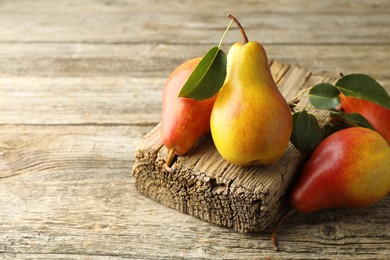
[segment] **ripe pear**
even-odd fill
[[[358,127],[353,127],[341,130],[329,136],[319,144],[305,165],[297,182],[292,190],[290,198],[291,205],[299,212],[310,213],[326,208],[335,208],[344,207],[351,208],[368,206],[373,204],[386,196],[390,191],[390,146],[382,136],[375,131],[366,128]]]
[[[347,113],[358,113],[367,119],[377,132],[383,136],[390,145],[390,109],[371,102],[367,100],[359,98],[347,96],[340,94],[341,103],[343,110]]]
[[[308,160],[303,167],[297,181],[293,186],[289,198],[290,206],[284,213],[274,228],[272,235],[272,242],[274,249],[278,249],[276,238],[276,232],[278,227],[294,210],[303,213],[311,213],[328,208],[353,208],[369,206],[384,198],[390,191],[390,146],[380,134],[373,130],[361,127],[352,127],[338,131],[324,139],[315,149]]]
[[[202,58],[194,58],[183,63],[176,68],[170,75],[167,80],[163,91],[162,108],[161,131],[162,142],[166,148],[170,150],[166,165],[168,171],[174,155],[182,155],[188,152],[200,137],[210,133],[210,116],[212,108],[217,95],[211,98],[199,101],[188,98],[178,97],[180,91],[183,86]]]
[[[223,158],[236,165],[242,165],[271,164],[277,161],[284,153],[289,142],[292,128],[292,117],[288,104],[278,89],[271,74],[266,53],[262,45],[257,42],[250,41],[245,43],[236,43],[230,48],[227,58],[227,73],[225,81],[214,104],[210,120],[212,138],[218,151]]]

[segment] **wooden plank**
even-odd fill
[[[173,166],[175,170],[174,174],[167,173],[163,168],[168,152],[165,148],[159,149],[151,149],[150,146],[161,148],[161,141],[157,143],[150,142],[150,139],[146,139],[144,145],[140,147],[137,153],[133,174],[136,179],[136,187],[143,194],[167,206],[209,222],[227,227],[243,233],[264,230],[277,215],[284,205],[281,199],[300,160],[300,154],[291,146],[279,163],[269,167],[236,167],[223,160],[219,155],[210,139],[201,145],[193,152],[186,156],[180,156]],[[153,130],[152,140],[159,140],[155,137],[160,137],[160,128],[158,127]]]
[[[220,15],[207,15],[199,16],[196,12],[192,15],[185,13],[173,13],[169,15],[162,13],[155,13],[152,18],[144,13],[114,13],[116,14],[98,12],[87,15],[83,13],[72,12],[66,13],[54,8],[50,13],[0,12],[0,42],[35,42],[44,43],[48,42],[77,43],[143,43],[198,44],[217,45],[228,23],[225,11]],[[289,13],[264,13],[260,16],[256,14],[246,14],[241,20],[250,39],[258,39],[264,44],[362,44],[368,43],[383,44],[389,44],[390,20],[388,13],[365,13],[364,16],[359,16],[354,13],[337,14]],[[230,44],[238,40],[240,36],[237,29],[233,28],[230,35],[225,42]],[[343,30],[334,30],[342,25]]]
[[[10,179],[0,181],[0,259],[64,259],[113,258],[155,259],[168,258],[246,259],[273,258],[306,259],[342,258],[347,259],[364,259],[371,258],[388,259],[390,255],[388,245],[390,224],[388,220],[390,197],[371,207],[360,209],[327,210],[311,215],[293,215],[282,226],[279,233],[280,246],[283,250],[275,253],[270,244],[270,229],[260,233],[250,234],[240,234],[164,207],[138,193],[134,186],[134,179],[129,177],[115,180],[93,179],[53,180],[48,174],[45,181],[14,180]],[[127,170],[119,167],[119,171],[123,172]]]
[[[323,1],[319,1],[308,4],[306,0],[296,0],[292,1],[278,0],[271,2],[267,0],[258,0],[254,2],[239,2],[232,0],[225,0],[223,4],[219,2],[198,2],[174,1],[154,2],[151,5],[149,1],[123,0],[119,2],[113,1],[107,1],[85,0],[81,2],[77,0],[61,0],[61,12],[68,12],[85,13],[102,12],[104,13],[109,12],[116,13],[120,12],[131,13],[138,13],[142,12],[153,13],[179,13],[184,11],[202,14],[215,14],[215,10],[221,10],[225,12],[229,9],[243,13],[266,13],[270,12],[277,13],[356,13],[360,14],[369,13],[387,13],[390,9],[390,3],[385,0],[377,0],[373,3],[368,1],[363,1],[359,0],[354,2],[333,0]],[[12,12],[49,13],[58,8],[58,4],[50,0],[41,0],[38,2],[34,0],[15,1],[13,0],[3,0],[1,4],[1,9],[5,12]]]
[[[87,83],[96,79],[94,83],[98,89],[99,85],[110,84],[115,85],[116,81],[127,89],[134,88],[138,90],[142,88],[148,91],[158,91],[151,94],[151,98],[156,97],[163,86],[170,72],[183,61],[194,57],[203,55],[209,46],[200,45],[162,44],[84,44],[74,43],[70,44],[48,43],[18,43],[12,44],[0,42],[0,62],[7,65],[0,68],[0,76],[8,80],[8,82],[1,80],[5,84],[0,84],[0,92],[4,85],[12,82],[9,78],[15,79],[19,86],[23,86],[21,77],[34,81],[35,77],[42,78],[48,77],[68,79],[78,85],[74,78],[79,78],[80,83],[85,77]],[[364,45],[279,45],[265,45],[269,58],[298,67],[305,68],[314,73],[336,78],[340,72],[346,74],[359,72],[369,74],[381,82],[390,93],[390,77],[388,73],[390,66],[390,59],[386,59],[390,54],[390,45],[369,45]],[[228,51],[230,45],[224,45],[223,50]],[[58,83],[53,82],[53,88]]]
[[[141,78],[104,78],[100,77],[92,78],[59,77],[47,78],[22,77],[0,78],[1,93],[0,100],[1,113],[0,118],[2,124],[82,124],[91,125],[95,124],[102,125],[155,125],[160,121],[161,105],[161,93],[165,79]]]
[[[8,178],[10,182],[29,181],[39,182],[50,180],[74,180],[86,178],[97,179],[114,179],[127,178],[130,166],[134,160],[134,151],[141,143],[141,138],[152,128],[148,126],[117,126],[105,125],[100,126],[92,125],[57,126],[7,125],[0,125],[0,183],[5,183]]]

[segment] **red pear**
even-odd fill
[[[166,165],[168,171],[174,154],[182,155],[188,152],[200,137],[210,133],[210,115],[216,98],[216,94],[214,97],[200,101],[188,98],[178,97],[180,91],[193,71],[202,58],[195,58],[185,62],[180,65],[171,73],[166,82],[163,93],[162,107],[161,133],[163,144],[170,150]]]
[[[292,206],[300,212],[307,213],[314,212],[325,208],[348,207],[346,208],[362,207],[371,205],[383,198],[390,192],[390,147],[384,138],[375,131],[366,128],[358,127],[352,127],[337,132],[328,137],[320,143],[304,166],[298,181],[293,188],[290,199]]]
[[[347,113],[358,113],[367,119],[377,132],[383,136],[390,145],[390,109],[371,102],[364,99],[353,97],[347,96],[340,94],[341,103],[343,110]]]
[[[361,127],[354,127],[341,130],[331,135],[325,139],[317,146],[307,162],[305,163],[296,183],[293,186],[290,196],[290,203],[293,210],[286,211],[275,227],[272,236],[273,247],[277,250],[276,235],[276,231],[280,223],[294,210],[303,213],[312,213],[327,208],[352,208],[369,206],[377,202],[386,196],[390,191],[390,146],[382,136],[375,131]]]

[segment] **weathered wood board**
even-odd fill
[[[285,205],[285,195],[288,188],[302,159],[301,153],[290,143],[284,156],[276,163],[272,165],[263,166],[241,167],[230,164],[219,155],[210,137],[205,138],[188,154],[184,156],[179,156],[173,166],[175,173],[168,173],[163,167],[169,151],[163,146],[160,135],[160,125],[158,125],[145,136],[145,140],[136,153],[136,161],[133,168],[133,174],[136,179],[136,187],[143,194],[169,207],[213,223],[231,228],[239,232],[254,232],[264,230],[272,221],[276,219]],[[274,62],[271,65],[271,70],[279,88],[287,100],[292,99],[300,90],[317,83],[324,82],[332,82],[332,79],[313,75],[306,70]],[[304,95],[298,105],[307,105],[307,97]],[[323,119],[326,115],[318,115]]]

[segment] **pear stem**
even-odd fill
[[[219,43],[219,44],[218,46],[219,50],[225,37],[231,26],[233,22],[233,20],[232,20],[226,29]]]
[[[242,26],[238,20],[237,19],[237,18],[230,14],[227,16],[232,19],[236,24],[238,26],[244,40],[244,43],[248,43],[248,41],[249,41],[247,36]]]
[[[276,224],[273,230],[271,239],[272,243],[272,245],[275,251],[278,251],[279,249],[277,241],[277,237],[276,236],[277,230],[279,227],[285,220],[288,217],[295,211],[291,206],[288,206],[284,211],[281,217],[277,223]]]
[[[171,167],[173,163],[173,160],[175,156],[176,149],[173,146],[169,151],[167,159],[164,165],[164,169],[168,172],[171,173],[175,172],[174,171]]]

